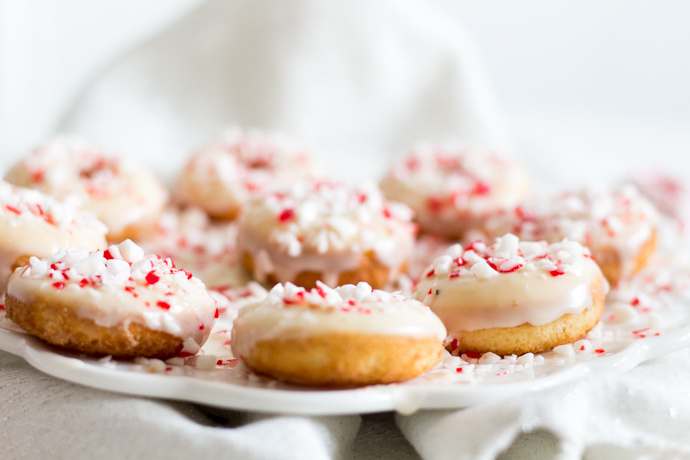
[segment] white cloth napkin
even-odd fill
[[[510,144],[483,70],[470,43],[456,27],[423,0],[286,0],[212,0],[115,63],[87,89],[59,129],[80,134],[104,145],[142,159],[168,178],[176,174],[192,149],[228,124],[279,130],[299,140],[316,153],[332,173],[344,178],[377,179],[394,154],[420,141],[458,139],[502,148]]]
[[[516,398],[502,399],[498,389],[495,399],[468,409],[453,411],[424,411],[405,417],[397,416],[398,426],[425,460],[466,459],[484,460],[496,458],[502,451],[513,447],[500,458],[517,460],[538,458],[581,459],[597,460],[641,458],[690,458],[690,350],[686,349],[645,363],[622,375],[612,373],[593,375],[579,381]]]
[[[119,459],[128,458],[172,460],[176,459],[217,458],[262,460],[287,459],[308,459],[323,460],[342,457],[349,449],[360,426],[360,416],[322,417],[273,416],[243,413],[203,407],[180,402],[171,402],[125,396],[84,387],[53,378],[34,369],[22,359],[0,351],[0,459]]]

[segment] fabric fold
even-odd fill
[[[558,444],[556,458],[567,460],[584,458],[593,459],[620,458],[642,452],[661,452],[672,457],[690,458],[690,439],[687,435],[690,424],[690,351],[686,349],[645,363],[624,374],[608,373],[593,375],[581,380],[515,398],[501,398],[499,385],[495,400],[462,410],[448,411],[425,411],[409,416],[398,416],[396,421],[407,438],[425,460],[465,459],[490,460],[507,450],[501,458],[533,458],[536,453],[544,451],[553,440],[550,436],[530,436],[519,439],[524,433],[541,432],[552,433]],[[518,439],[521,445],[512,452],[509,448]],[[532,443],[532,448],[526,450],[525,443]]]
[[[247,414],[230,411],[210,411],[188,403],[164,401],[114,394],[81,386],[53,378],[34,369],[21,358],[0,351],[0,442],[2,446],[2,458],[22,459],[133,458],[159,459],[222,458],[239,458],[251,460],[296,459],[328,460],[341,457],[349,450],[361,423],[360,416],[322,417],[278,416],[263,414]]]

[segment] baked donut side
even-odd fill
[[[143,250],[127,239],[119,245],[110,246],[106,251],[93,251],[61,249],[46,259],[31,258],[28,266],[17,268],[9,279],[7,299],[7,316],[30,333],[49,343],[82,353],[130,358],[138,356],[164,358],[196,353],[207,339],[218,313],[215,302],[202,283],[186,271],[177,269],[170,259],[162,259],[154,255],[144,255]]]
[[[7,295],[5,301],[6,316],[32,335],[54,345],[89,355],[110,355],[121,358],[143,357],[165,359],[178,355],[183,347],[183,340],[168,333],[150,329],[138,323],[132,323],[109,327],[100,326],[93,320],[79,317],[68,305],[56,306],[44,300],[37,300],[29,304]]]
[[[445,254],[435,260],[419,283],[413,297],[425,303],[442,319],[454,341],[453,350],[459,352],[470,350],[478,352],[491,352],[503,355],[541,352],[579,339],[595,326],[603,312],[605,296],[609,286],[601,271],[592,258],[588,249],[575,242],[565,240],[559,243],[525,242],[507,233],[492,245],[476,241],[464,249],[459,245],[451,246]]]
[[[365,283],[343,286],[334,290],[319,282],[317,288],[308,291],[288,283],[276,285],[265,300],[243,308],[234,322],[232,342],[233,354],[243,360],[247,366],[254,370],[288,382],[310,385],[345,386],[357,386],[397,382],[413,378],[432,368],[440,358],[446,332],[440,320],[425,306],[402,296],[375,290]]]
[[[77,203],[80,207],[97,215],[109,228],[108,239],[112,242],[119,242],[129,238],[135,239],[148,232],[154,227],[168,199],[168,193],[158,179],[142,165],[133,160],[120,158],[79,138],[60,136],[52,139],[37,148],[11,168],[5,178],[10,183],[38,190],[62,200],[67,200]]]
[[[411,212],[405,205],[385,201],[380,191],[374,186],[349,187],[327,181],[304,181],[282,190],[253,198],[247,205],[239,224],[237,245],[242,263],[257,281],[265,283],[289,282],[309,288],[315,287],[317,280],[331,286],[365,281],[375,288],[382,288],[404,270],[413,248],[416,226],[410,222]]]

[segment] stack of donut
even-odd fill
[[[437,365],[444,345],[455,355],[469,351],[505,355],[543,352],[584,337],[602,316],[610,283],[635,275],[654,251],[657,225],[655,208],[630,185],[616,190],[589,190],[528,202],[531,184],[521,167],[494,152],[455,145],[430,145],[414,148],[392,166],[379,185],[349,184],[321,178],[305,150],[278,134],[233,128],[222,133],[192,156],[176,181],[172,204],[158,179],[140,167],[75,138],[55,138],[10,169],[6,180],[27,189],[0,182],[0,237],[0,288],[6,295],[6,316],[40,339],[73,351],[95,355],[167,358],[197,354],[210,334],[220,309],[227,313],[223,328],[233,321],[231,351],[252,370],[289,382],[310,385],[355,386],[403,381],[417,376]],[[409,299],[391,286],[414,285]]]

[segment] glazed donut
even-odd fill
[[[100,149],[80,139],[72,137],[57,137],[36,149],[28,156],[13,167],[5,176],[8,182],[21,186],[36,189],[62,200],[73,201],[84,209],[97,215],[109,228],[108,239],[114,243],[129,238],[135,238],[150,228],[157,220],[167,201],[167,192],[160,182],[139,163],[109,155]]]
[[[421,146],[411,151],[400,161],[395,164],[381,182],[381,188],[388,199],[399,201],[408,205],[415,211],[415,218],[422,232],[433,234],[451,239],[459,239],[470,229],[480,226],[487,215],[493,214],[496,210],[515,205],[524,199],[529,193],[527,176],[516,164],[491,152],[459,146],[446,145],[442,146]]]
[[[186,165],[178,180],[175,196],[180,204],[199,206],[215,219],[234,219],[252,194],[263,191],[269,187],[288,185],[299,179],[316,176],[316,170],[310,156],[301,148],[296,146],[289,140],[275,133],[265,133],[256,130],[244,131],[231,127],[195,154]]]
[[[520,241],[513,234],[506,234],[490,246],[480,241],[475,242],[464,248],[457,244],[450,247],[444,255],[436,259],[418,285],[413,297],[427,305],[441,318],[453,339],[452,350],[456,354],[469,350],[480,353],[491,352],[502,355],[533,353],[550,350],[559,345],[576,341],[596,325],[603,311],[608,284],[588,250],[578,243],[566,240],[559,243],[533,242]]]
[[[168,208],[164,211],[155,228],[142,239],[135,241],[148,253],[157,254],[165,258],[171,258],[177,266],[191,272],[208,286],[232,284],[234,285],[245,284],[250,280],[236,259],[237,222],[213,222],[204,211],[193,206],[183,209]]]
[[[656,230],[658,215],[653,205],[632,186],[628,185],[617,190],[598,188],[589,188],[576,193],[568,192],[501,212],[487,220],[486,232],[491,238],[507,232],[514,233],[522,239],[533,241],[544,240],[552,243],[566,238],[588,246],[606,278],[613,284],[638,272],[647,262],[656,247]]]
[[[446,332],[442,323],[426,306],[397,294],[374,290],[366,283],[342,286],[334,290],[321,283],[310,291],[288,283],[275,285],[265,300],[246,306],[240,310],[232,331],[232,348],[234,356],[241,358],[250,369],[293,383],[314,385],[355,386],[398,382],[415,377],[432,368],[440,359]]]
[[[60,202],[53,198],[37,191],[13,186],[0,179],[0,294],[5,293],[7,280],[19,259],[26,259],[30,256],[47,257],[62,247],[91,250],[107,248],[105,236],[107,229],[95,216],[74,206]]]
[[[195,354],[207,339],[218,313],[214,300],[200,281],[187,272],[175,268],[170,259],[162,259],[155,255],[144,255],[144,251],[129,239],[116,246],[111,246],[105,251],[68,250],[62,249],[46,259],[31,258],[29,265],[15,269],[9,280],[6,301],[7,317],[32,334],[47,342],[73,351],[94,355],[110,355],[124,358],[143,357],[165,359],[172,357]]]
[[[390,282],[403,270],[412,250],[416,228],[410,221],[412,212],[405,205],[385,201],[380,191],[373,185],[354,188],[326,181],[303,181],[288,188],[262,196],[256,196],[249,201],[240,220],[237,245],[239,254],[245,267],[258,282],[279,283],[291,282],[309,289],[319,280],[330,286],[366,282],[379,289]]]

